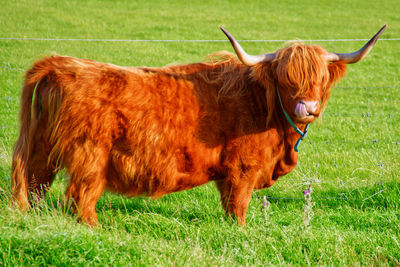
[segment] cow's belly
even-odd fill
[[[119,151],[113,151],[111,154],[111,162],[107,177],[108,183],[108,189],[116,193],[124,194],[128,196],[133,196],[146,195],[154,197],[160,197],[166,194],[192,188],[208,182],[209,178],[204,168],[198,168],[194,165],[179,161],[183,157],[176,153],[167,154],[162,158],[146,160],[146,157],[139,157],[133,154],[122,153]]]

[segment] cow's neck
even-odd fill
[[[279,159],[276,163],[272,178],[275,180],[280,177],[290,172],[294,169],[297,164],[298,154],[294,149],[294,147],[297,141],[299,136],[297,132],[293,129],[283,116],[283,112],[277,112],[278,114],[273,118],[274,122],[274,126],[276,127],[280,139],[283,145],[278,155],[273,156]],[[306,125],[297,125],[303,132]],[[277,118],[280,121],[276,121]]]
[[[275,106],[275,112],[272,118],[269,129],[275,129],[278,137],[282,146],[278,153],[272,157],[274,157],[279,159],[274,170],[273,179],[276,179],[292,171],[297,164],[298,154],[294,149],[298,141],[300,136],[298,132],[294,129],[285,116],[278,99],[277,100]],[[301,132],[305,132],[306,124],[296,124],[296,126]]]

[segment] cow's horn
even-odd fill
[[[242,63],[248,66],[252,66],[258,63],[263,62],[267,62],[271,61],[275,58],[276,54],[274,53],[258,55],[254,56],[255,55],[248,55],[243,49],[233,36],[228,32],[221,26],[220,25],[220,29],[223,31],[230,41],[237,55]]]
[[[349,64],[355,63],[363,59],[370,51],[387,26],[388,25],[384,25],[363,47],[359,50],[355,52],[351,53],[329,53],[325,55],[326,60],[330,62],[335,62],[340,61]]]

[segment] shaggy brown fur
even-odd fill
[[[245,216],[253,189],[259,189],[271,186],[278,178],[290,172],[297,164],[297,155],[293,148],[299,136],[290,126],[284,117],[276,95],[276,85],[279,89],[286,109],[294,118],[294,109],[298,100],[318,100],[323,108],[328,101],[330,87],[345,74],[346,66],[341,63],[327,63],[321,56],[326,51],[319,47],[296,43],[278,51],[276,59],[271,63],[264,63],[249,67],[242,64],[229,52],[220,52],[211,57],[219,59],[200,63],[159,68],[127,68],[73,57],[52,56],[39,61],[27,72],[21,100],[20,123],[20,133],[13,156],[12,177],[12,189],[14,198],[21,208],[26,209],[33,195],[43,196],[58,170],[66,168],[70,176],[66,196],[73,200],[75,210],[81,220],[89,224],[97,224],[95,205],[104,190],[131,196],[146,195],[154,197],[192,188],[214,180],[221,194],[222,205],[228,214],[236,216],[238,223],[245,224]],[[307,121],[297,121],[299,128],[303,130]]]

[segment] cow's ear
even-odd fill
[[[335,62],[329,64],[328,67],[330,75],[330,86],[338,82],[341,78],[345,76],[347,68],[347,66],[345,63],[341,62]]]

